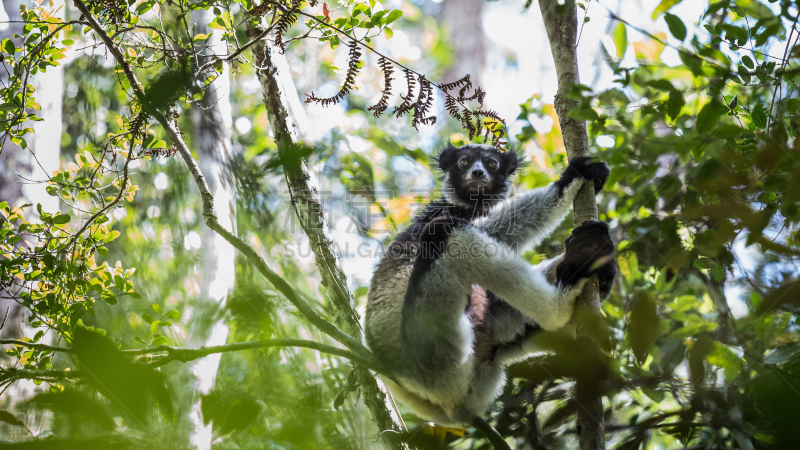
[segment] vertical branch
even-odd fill
[[[308,237],[322,280],[329,296],[335,322],[345,332],[357,339],[361,338],[362,332],[351,294],[347,288],[346,279],[332,250],[332,241],[325,235],[323,211],[315,191],[308,183],[309,177],[304,160],[297,155],[296,141],[287,123],[288,113],[282,100],[282,94],[276,76],[277,69],[271,62],[271,50],[263,38],[250,48],[252,48],[257,73],[262,89],[266,110],[277,146],[278,155],[282,163],[292,202],[301,226]],[[386,395],[366,368],[356,365],[356,376],[362,388],[364,401],[370,410],[375,421],[381,431],[390,430],[401,432],[400,416],[393,416],[387,406]],[[247,29],[248,38],[253,39],[263,34],[263,29],[248,22]],[[404,444],[397,442],[394,448],[405,448]],[[384,436],[394,435],[396,433],[388,433]]]
[[[555,102],[555,106],[562,132],[568,159],[585,156],[590,156],[587,125],[584,121],[568,117],[568,112],[577,105],[579,101],[567,98],[572,85],[580,83],[577,60],[577,10],[575,0],[565,0],[561,6],[557,0],[539,0],[539,4],[554,60],[558,79],[558,86]],[[581,450],[605,449],[602,396],[596,386],[587,386],[587,382],[577,381],[576,395],[578,403],[577,422]],[[598,219],[593,183],[586,183],[575,198],[573,206],[575,226]],[[599,314],[600,302],[597,276],[592,276],[578,299],[579,308],[589,309],[595,314]],[[577,338],[589,345],[596,345],[583,327],[578,323]]]

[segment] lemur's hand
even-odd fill
[[[572,235],[565,240],[566,250],[564,258],[556,268],[557,285],[567,287],[575,284],[580,280],[596,273],[599,278],[601,298],[606,298],[613,286],[617,271],[616,259],[614,255],[615,246],[609,235],[609,229],[607,223],[596,221],[588,221],[573,230]]]
[[[591,180],[594,182],[595,192],[598,193],[602,190],[610,171],[605,162],[592,162],[592,157],[579,157],[571,160],[568,166],[556,183],[562,190],[571,184],[577,178],[581,178],[587,180]]]

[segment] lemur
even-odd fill
[[[614,245],[605,222],[587,222],[576,228],[566,240],[566,253],[531,267],[520,255],[550,234],[568,213],[576,193],[587,182],[593,182],[597,193],[601,190],[610,172],[605,164],[581,157],[573,159],[559,179],[552,184],[507,198],[521,160],[516,151],[502,152],[488,145],[447,146],[438,154],[437,163],[443,174],[443,198],[428,204],[413,221],[409,228],[397,235],[378,264],[371,282],[365,319],[365,343],[393,374],[382,378],[391,391],[421,416],[445,426],[463,424],[486,411],[501,389],[505,380],[504,365],[533,352],[530,336],[538,330],[558,330],[572,318],[576,299],[588,277],[595,273],[599,275],[601,298],[607,297],[615,279]]]

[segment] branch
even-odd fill
[[[359,340],[352,337],[321,316],[282,278],[270,269],[265,262],[253,248],[221,226],[213,213],[213,197],[195,159],[174,124],[168,120],[162,111],[151,109],[149,112],[163,127],[187,165],[201,193],[203,218],[207,226],[219,234],[234,247],[245,255],[261,274],[266,278],[316,327],[347,347],[364,355],[370,353]],[[120,50],[81,0],[74,0],[75,6],[79,9],[95,32],[99,35],[122,69],[131,86],[138,101],[146,106],[147,100],[139,82]]]
[[[511,450],[511,448],[499,432],[480,416],[476,415],[471,420],[470,424],[480,431],[489,441],[496,450]]]
[[[80,378],[84,376],[83,372],[75,371],[50,369],[50,370],[34,370],[14,368],[0,368],[0,386],[7,385],[21,379],[26,379],[50,382],[71,379]]]
[[[325,234],[323,209],[316,197],[316,191],[308,183],[309,177],[304,160],[297,155],[297,146],[288,126],[288,113],[282,101],[282,93],[276,77],[277,70],[272,63],[272,56],[265,40],[261,39],[252,48],[258,78],[262,88],[264,104],[276,144],[279,158],[282,164],[292,203],[301,226],[308,237],[323,284],[326,288],[336,324],[348,333],[360,340],[362,331],[345,276],[332,249],[332,242]],[[355,365],[355,375],[364,393],[363,397],[380,431],[391,430],[398,432],[405,428],[398,411],[395,419],[387,406],[387,394],[380,388],[375,378],[365,367]],[[247,36],[253,38],[264,35],[263,30],[247,21]],[[396,448],[406,448],[403,443],[393,442]]]
[[[167,355],[149,362],[145,363],[149,368],[161,367],[172,361],[186,362],[202,358],[210,354],[221,353],[261,348],[282,347],[299,347],[313,349],[325,353],[339,356],[369,367],[373,370],[380,371],[383,367],[370,355],[361,355],[356,352],[312,341],[299,339],[269,339],[265,340],[252,341],[207,347],[201,347],[196,349],[167,346],[163,345],[142,349],[124,350],[123,353],[134,355],[148,354],[167,351]]]
[[[45,344],[41,344],[19,340],[11,339],[0,339],[0,345],[15,345],[33,349],[41,350],[45,351],[60,352],[70,353],[72,352],[71,348],[65,347],[53,346]]]
[[[567,0],[560,7],[557,0],[539,0],[540,7],[555,63],[558,80],[558,88],[554,104],[561,128],[568,159],[590,155],[587,126],[584,121],[568,117],[568,112],[578,105],[579,101],[567,98],[572,86],[580,82],[576,55],[577,11],[575,0]],[[577,413],[577,426],[579,431],[580,450],[600,450],[605,448],[602,396],[596,386],[587,386],[585,382],[578,382],[576,389],[576,400],[580,406]],[[575,227],[587,221],[597,220],[598,216],[593,183],[586,183],[575,197],[573,207]],[[600,305],[598,277],[594,275],[586,284],[577,301],[579,307],[587,308],[599,315]],[[592,340],[590,333],[579,323],[577,329],[577,338],[589,345],[596,345]],[[562,9],[561,13],[556,12],[557,5]]]

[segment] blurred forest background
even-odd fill
[[[518,143],[530,163],[516,178],[517,189],[532,189],[557,179],[567,162],[553,100],[556,89],[554,65],[537,2],[521,0],[254,1],[250,0],[3,0],[0,26],[0,448],[277,448],[492,448],[481,432],[428,426],[400,403],[385,402],[368,370],[373,360],[359,345],[358,317],[363,312],[371,273],[383,249],[440,187],[429,158],[445,141]],[[578,2],[580,84],[569,97],[580,101],[571,116],[588,121],[591,150],[613,170],[597,206],[618,245],[619,280],[592,331],[600,348],[588,348],[556,336],[542,336],[547,352],[510,367],[507,386],[486,417],[513,448],[577,448],[575,379],[588,379],[604,397],[606,444],[609,448],[792,449],[800,439],[800,352],[798,260],[800,256],[799,4],[790,0],[583,0]],[[567,218],[554,235],[525,257],[534,263],[562,252],[573,221]],[[467,74],[476,98],[459,97],[456,119],[442,84],[463,80],[450,97],[465,85]],[[192,154],[215,203],[204,205]],[[355,51],[348,35],[374,48]],[[400,119],[392,114],[415,100]],[[214,214],[216,232],[203,222]]]

